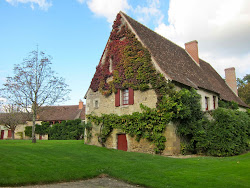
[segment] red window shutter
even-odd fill
[[[120,106],[120,89],[118,89],[116,94],[115,95],[115,105],[116,107]]]
[[[134,103],[134,90],[131,88],[129,88],[129,105],[133,105]]]
[[[8,138],[11,138],[12,137],[12,133],[11,130],[8,130]]]

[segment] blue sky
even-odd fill
[[[121,10],[140,22],[181,46],[186,42],[193,40],[198,40],[199,44],[199,56],[208,62],[224,77],[223,68],[236,67],[237,78],[250,73],[250,28],[250,5],[248,0],[230,1],[223,0],[219,3],[214,0],[207,1],[191,0],[187,4],[185,0],[171,0],[170,2],[165,0],[0,0],[0,85],[2,85],[7,76],[13,76],[13,71],[14,64],[19,64],[38,45],[40,50],[53,57],[52,64],[53,69],[61,76],[66,79],[66,83],[70,85],[71,92],[70,96],[71,100],[60,104],[78,104],[79,99],[83,99],[88,88],[109,36],[112,23],[117,13]]]

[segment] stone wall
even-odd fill
[[[109,96],[107,97],[98,92],[93,92],[90,88],[87,93],[86,104],[86,115],[92,113],[96,115],[106,114],[110,114],[112,113],[120,115],[127,114],[131,114],[134,112],[141,112],[140,104],[146,105],[147,106],[151,108],[155,108],[156,106],[157,100],[157,96],[154,90],[152,89],[143,92],[136,90],[134,92],[134,105],[122,105],[118,107],[115,107],[115,94],[113,93]]]
[[[86,96],[86,114],[91,114],[100,116],[102,114],[110,114],[112,113],[120,115],[127,114],[131,114],[134,112],[141,112],[140,104],[143,104],[151,108],[155,108],[157,101],[157,95],[153,89],[148,90],[144,92],[138,91],[139,90],[134,91],[134,105],[127,105],[123,106],[115,107],[115,93],[107,97],[98,92],[93,92],[90,88]],[[166,130],[164,134],[167,140],[166,144],[166,148],[163,153],[165,155],[172,155],[180,153],[180,140],[176,134],[176,129],[174,124],[170,123],[170,124],[166,125]],[[136,141],[136,137],[132,137],[126,134],[128,149],[127,151],[132,152],[137,152],[148,153],[152,154],[156,152],[154,152],[155,145],[145,139],[141,139],[140,142]],[[117,149],[117,135],[124,133],[118,129],[114,129],[110,135],[105,143],[105,147],[115,149]],[[92,132],[92,138],[88,141],[85,133],[85,143],[91,145],[102,146],[98,141],[98,135],[100,132],[100,126],[93,125]]]
[[[26,136],[24,130],[25,132],[25,127],[28,126],[32,126],[33,122],[28,120],[26,124],[21,124],[16,127],[15,132],[15,139],[31,139],[30,137]],[[10,139],[12,138],[8,138],[8,129],[4,126],[0,126],[0,130],[4,130],[4,138],[2,139]],[[42,140],[48,140],[48,135],[43,135],[42,138]],[[36,139],[39,140],[40,136],[39,134],[36,134]],[[36,121],[36,124],[41,124],[41,121]],[[21,135],[22,133],[22,137]]]

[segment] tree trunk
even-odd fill
[[[11,130],[12,136],[12,140],[14,140],[15,139],[14,130]]]
[[[32,110],[33,112],[32,119],[33,123],[32,128],[32,143],[36,143],[35,130],[35,126],[36,114],[36,110],[33,108],[35,108],[34,105]]]

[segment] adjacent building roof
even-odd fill
[[[248,107],[228,86],[218,73],[216,72],[210,64],[200,59],[200,65],[197,65],[187,52],[181,47],[177,45],[141,24],[124,13],[120,12],[121,16],[125,19],[135,33],[138,38],[146,48],[150,51],[152,59],[154,59],[161,71],[165,73],[168,78],[174,81],[197,89],[200,88],[214,92],[220,95],[220,98],[227,101],[233,101],[237,102],[241,106]]]
[[[32,118],[31,114],[25,113],[0,113],[0,125],[3,125],[7,123],[7,124],[10,123],[14,123],[18,122],[18,124],[25,123],[27,121],[33,120],[32,119]]]
[[[68,106],[52,106],[42,107],[38,113],[37,118],[38,121],[58,121],[67,120],[82,119],[82,120],[85,119],[85,106],[84,104],[82,109],[79,109],[79,105],[70,105]]]
[[[51,106],[41,107],[38,112],[36,120],[39,121],[56,121],[69,120],[80,119],[84,120],[85,118],[85,104],[84,106],[82,102],[79,102],[79,105],[58,106]],[[20,114],[15,114],[13,115],[18,116],[18,119],[22,119],[24,122],[27,121],[32,121],[32,114],[22,113],[18,113]],[[10,113],[0,113],[0,122],[1,124],[1,120],[5,120],[12,117]]]

